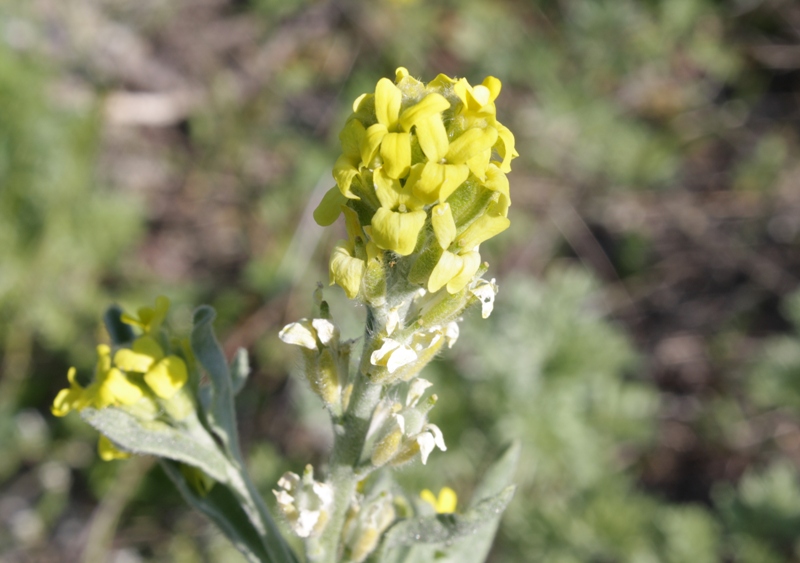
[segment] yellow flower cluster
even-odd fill
[[[332,224],[344,208],[348,227],[348,239],[339,242],[332,255],[330,265],[331,283],[338,283],[352,299],[359,294],[371,263],[382,259],[383,251],[390,251],[401,257],[414,255],[424,263],[415,269],[425,272],[421,284],[433,293],[444,287],[451,293],[459,292],[471,281],[481,264],[478,245],[509,227],[507,215],[510,202],[508,174],[512,158],[517,156],[512,132],[496,119],[495,101],[501,90],[500,80],[488,76],[481,85],[471,86],[467,80],[440,75],[428,84],[417,81],[402,67],[397,70],[395,82],[383,77],[378,83],[374,93],[364,94],[355,101],[352,114],[340,134],[343,152],[335,164],[333,174],[337,185],[326,194],[315,213],[315,220],[324,226]]]
[[[92,382],[86,388],[77,383],[75,367],[70,368],[67,376],[71,386],[58,392],[50,411],[56,416],[64,416],[73,410],[78,411],[88,407],[102,409],[111,406],[128,407],[139,403],[143,398],[145,403],[154,396],[163,399],[170,399],[183,387],[188,378],[188,371],[183,359],[175,355],[167,355],[158,340],[160,328],[170,307],[167,297],[158,297],[155,308],[146,307],[139,309],[138,316],[122,315],[123,322],[141,329],[142,335],[135,339],[130,348],[120,348],[112,357],[111,348],[103,343],[97,347],[98,358]],[[100,441],[100,451],[104,459],[113,459],[115,450],[107,437]]]

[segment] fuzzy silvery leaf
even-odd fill
[[[247,350],[243,348],[239,348],[236,352],[230,364],[230,373],[231,377],[233,394],[236,395],[242,390],[251,371]]]
[[[252,563],[259,563],[270,561],[267,551],[262,542],[262,538],[245,513],[235,495],[223,483],[216,483],[206,495],[202,496],[188,483],[181,471],[178,463],[161,459],[161,466],[179,490],[187,503],[200,511],[216,524],[237,549]]]
[[[515,442],[506,449],[489,469],[475,491],[469,507],[463,514],[443,514],[433,517],[412,519],[400,522],[390,529],[385,536],[379,554],[369,560],[376,563],[483,563],[489,552],[502,514],[514,493],[515,487],[510,484],[515,473],[520,451],[519,443]]]
[[[201,443],[188,434],[160,421],[143,421],[117,408],[109,407],[102,409],[85,408],[81,412],[82,418],[114,442],[126,450],[135,453],[153,455],[178,461],[198,468],[216,480],[227,480],[226,472],[227,462],[222,453],[212,446]]]
[[[216,316],[214,309],[206,305],[196,308],[193,319],[194,324],[191,336],[191,346],[195,356],[208,375],[211,383],[210,405],[206,413],[207,422],[215,433],[225,444],[229,451],[238,453],[238,436],[233,399],[233,386],[230,372],[222,350],[214,334],[212,324]]]
[[[420,543],[435,544],[451,544],[460,537],[473,535],[490,521],[501,514],[513,496],[515,489],[513,485],[508,487],[495,496],[481,501],[472,508],[461,514],[442,514],[432,517],[413,518],[401,521],[391,528],[387,533],[384,542],[387,549]]]

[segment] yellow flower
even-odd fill
[[[116,447],[113,442],[104,435],[101,434],[98,443],[98,455],[105,461],[110,461],[118,459],[126,459],[132,456],[130,453],[121,450]]]
[[[333,175],[337,185],[326,194],[314,213],[315,221],[324,226],[332,224],[343,209],[354,210],[362,228],[363,246],[376,245],[378,249],[393,252],[401,257],[426,255],[430,265],[414,270],[432,278],[422,285],[434,292],[445,286],[450,293],[461,291],[472,279],[480,265],[479,244],[508,228],[509,189],[506,174],[511,170],[510,161],[517,156],[512,131],[497,121],[495,102],[501,91],[501,81],[489,76],[480,85],[472,86],[465,78],[455,79],[441,74],[428,84],[412,78],[406,68],[397,68],[394,82],[387,78],[380,79],[373,92],[360,96],[353,105],[353,112],[340,134],[342,153],[334,166]],[[331,281],[344,287],[349,298],[356,298],[367,266],[351,238],[336,245],[330,264]],[[431,252],[431,242],[444,252]]]
[[[99,345],[97,349],[98,359],[95,371],[94,381],[86,388],[81,387],[75,380],[75,368],[71,368],[68,373],[70,388],[61,390],[55,399],[50,409],[55,416],[64,416],[73,410],[79,411],[87,407],[92,407],[100,409],[110,406],[131,405],[143,397],[142,389],[130,380],[118,369],[111,366],[110,349],[107,345]]]
[[[457,496],[454,490],[449,487],[443,487],[439,493],[438,498],[428,489],[423,490],[420,495],[421,499],[433,506],[437,513],[442,514],[452,513],[455,512],[457,505]]]
[[[170,304],[169,299],[164,296],[159,296],[156,300],[155,307],[142,307],[137,310],[138,316],[134,316],[124,313],[121,315],[121,320],[126,323],[141,328],[145,334],[153,334],[158,332],[166,317]]]
[[[160,345],[150,336],[145,335],[135,340],[131,349],[119,349],[114,357],[114,364],[119,368],[127,372],[142,373],[145,381],[152,391],[159,397],[166,399],[171,398],[178,390],[182,388],[188,379],[188,373],[185,362],[179,356],[173,355],[166,356]]]
[[[51,411],[53,415],[60,417],[64,416],[73,410],[79,411],[86,406],[87,402],[86,390],[77,383],[76,379],[76,369],[72,366],[68,372],[67,377],[70,384],[69,388],[59,391],[51,407]]]

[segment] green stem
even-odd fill
[[[334,489],[333,509],[328,522],[321,536],[309,543],[308,558],[316,563],[335,563],[339,561],[340,542],[348,508],[355,495],[357,485],[361,477],[357,473],[355,468],[359,463],[373,411],[381,398],[382,386],[374,384],[358,372],[347,411],[343,417],[341,426],[337,430],[331,459],[329,480]]]

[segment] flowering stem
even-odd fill
[[[339,559],[339,547],[348,507],[355,496],[357,483],[364,477],[355,470],[359,463],[372,414],[381,398],[382,386],[370,382],[366,376],[357,371],[355,378],[354,387],[347,410],[341,420],[341,424],[336,426],[334,447],[332,451],[329,481],[334,488],[334,498],[332,512],[322,535],[311,543],[308,555],[310,561],[322,563],[337,563]],[[363,353],[368,353],[370,336],[368,331]],[[372,313],[369,309],[368,318],[372,318]]]

